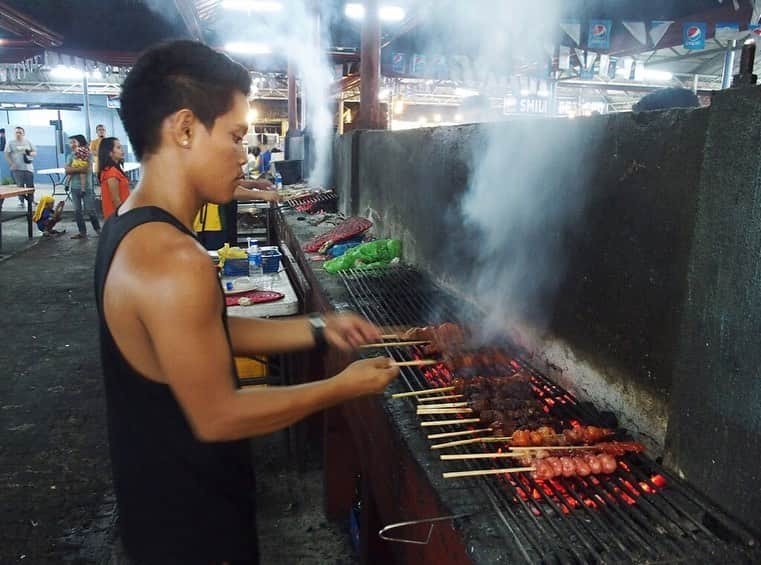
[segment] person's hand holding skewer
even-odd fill
[[[377,357],[357,361],[351,364],[345,369],[334,377],[340,387],[353,391],[352,396],[360,396],[368,394],[379,394],[383,392],[388,384],[399,375],[400,369],[392,364],[390,359],[386,357]]]
[[[342,314],[329,314],[324,317],[325,324],[325,328],[324,332],[326,340],[329,344],[345,351],[350,351],[359,347],[364,344],[379,341],[381,337],[381,332],[376,326],[359,316],[351,313],[346,313]]]

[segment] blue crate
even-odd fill
[[[226,259],[223,268],[223,274],[228,277],[245,276],[249,275],[249,264],[247,258],[240,259]]]
[[[262,251],[262,267],[263,273],[278,273],[280,266],[281,254],[278,250],[264,249]]]

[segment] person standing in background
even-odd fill
[[[6,141],[6,133],[5,128],[0,128],[0,152],[4,152],[5,151]]]
[[[96,234],[100,233],[100,225],[95,210],[94,191],[90,185],[91,157],[83,167],[73,166],[73,162],[76,157],[77,150],[80,146],[87,147],[87,141],[82,134],[69,137],[69,144],[71,151],[66,161],[65,172],[71,176],[70,191],[75,206],[75,218],[79,234],[74,235],[70,239],[82,239],[87,237],[87,231],[84,216],[87,215]]]
[[[7,142],[4,151],[5,157],[18,188],[34,188],[34,171],[33,160],[37,153],[34,145],[25,138],[25,129],[19,126],[15,128],[15,139]],[[24,208],[24,199],[30,199],[33,203],[33,195],[27,195],[25,196],[19,196],[19,206]]]
[[[100,170],[98,161],[99,151],[99,147],[101,143],[106,137],[106,130],[104,124],[98,124],[96,127],[96,137],[90,141],[90,150],[93,157],[93,171],[97,176]]]
[[[99,152],[97,156],[98,170],[98,176],[101,188],[103,215],[105,221],[130,195],[128,178],[123,170],[124,152],[119,139],[114,137],[108,137],[99,141]]]

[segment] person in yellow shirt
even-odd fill
[[[104,124],[98,124],[96,127],[96,138],[91,140],[89,145],[92,157],[93,171],[96,175],[98,172],[98,152],[101,141],[106,137],[106,130]]]
[[[196,216],[193,227],[202,245],[208,250],[214,251],[223,247],[226,242],[233,246],[237,245],[237,201],[261,200],[271,202],[278,202],[282,199],[274,189],[272,183],[266,180],[241,180],[233,195],[233,201],[226,205],[220,206],[216,204],[208,203],[203,206]]]

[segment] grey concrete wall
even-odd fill
[[[538,336],[527,330],[525,340],[556,378],[576,393],[616,412],[628,426],[650,438],[654,446],[662,446],[665,434],[672,368],[685,286],[686,263],[693,227],[696,196],[708,111],[698,110],[631,115],[625,114],[574,120],[524,120],[498,125],[496,135],[504,149],[503,184],[493,186],[495,191],[509,194],[512,180],[527,166],[522,158],[537,139],[547,160],[541,164],[541,183],[554,185],[554,193],[563,195],[573,209],[573,223],[558,231],[553,214],[541,219],[538,233],[556,239],[553,291],[539,304],[545,318]],[[406,260],[430,271],[465,296],[473,296],[478,286],[472,275],[484,266],[472,258],[473,248],[482,244],[479,232],[465,222],[460,209],[461,199],[473,197],[467,190],[472,177],[472,152],[486,148],[485,126],[469,125],[396,132],[373,131],[353,132],[359,137],[359,212],[375,221],[377,234],[402,238]],[[493,258],[513,253],[510,241]],[[489,302],[480,305],[489,311]]]
[[[761,327],[761,90],[753,88],[740,92],[716,94],[710,113],[703,170],[699,184],[694,242],[689,257],[687,296],[681,328],[681,340],[676,359],[667,444],[666,462],[718,503],[744,520],[757,534],[761,535],[761,350],[759,343]]]

